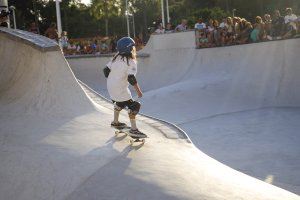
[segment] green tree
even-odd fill
[[[105,24],[106,36],[108,36],[108,26],[109,18],[115,16],[117,16],[121,14],[121,4],[120,0],[92,0],[91,5],[91,14],[97,19],[103,19],[105,20]]]

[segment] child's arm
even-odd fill
[[[138,83],[137,83],[133,86],[136,91],[139,98],[141,98],[143,95]]]
[[[139,98],[143,97],[142,96],[142,92],[136,79],[134,75],[133,74],[129,74],[131,75],[128,75],[128,82],[133,86],[137,93]]]

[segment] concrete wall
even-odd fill
[[[300,39],[295,39],[234,46],[219,48],[199,49],[195,49],[194,40],[194,32],[179,33],[160,35],[153,35],[150,39],[146,47],[141,51],[144,53],[149,53],[150,57],[139,59],[138,74],[138,79],[145,91],[149,91],[172,85],[183,81],[194,80],[204,80],[208,79],[215,80],[222,80],[226,79],[226,85],[218,98],[224,97],[225,93],[228,102],[232,102],[239,105],[248,104],[247,108],[251,108],[265,106],[300,106],[300,78],[300,69],[298,66],[298,55],[300,47]],[[104,76],[102,74],[102,69],[108,61],[108,58],[83,58],[75,60],[69,58],[68,60],[77,77],[99,91],[106,89],[106,84]]]

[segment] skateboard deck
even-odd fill
[[[125,126],[127,127],[119,128],[114,128],[116,129],[115,131],[115,135],[118,136],[120,134],[125,134],[125,135],[130,137],[130,144],[132,145],[137,142],[141,142],[143,144],[145,143],[145,139],[143,136],[143,138],[131,136],[129,132],[130,128],[131,127]],[[147,136],[146,138],[148,138]]]

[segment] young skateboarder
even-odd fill
[[[118,128],[126,127],[126,124],[119,122],[119,115],[120,111],[126,107],[129,109],[128,113],[131,125],[131,128],[129,132],[130,136],[137,137],[146,137],[146,135],[139,131],[136,125],[136,116],[140,109],[141,105],[139,102],[133,100],[131,93],[129,89],[129,84],[133,86],[136,91],[139,98],[143,96],[140,88],[135,77],[137,72],[137,65],[135,43],[133,39],[129,37],[122,37],[117,43],[117,48],[118,52],[106,66],[103,70],[104,74],[107,79],[107,88],[110,96],[114,104],[114,119],[110,126]]]

